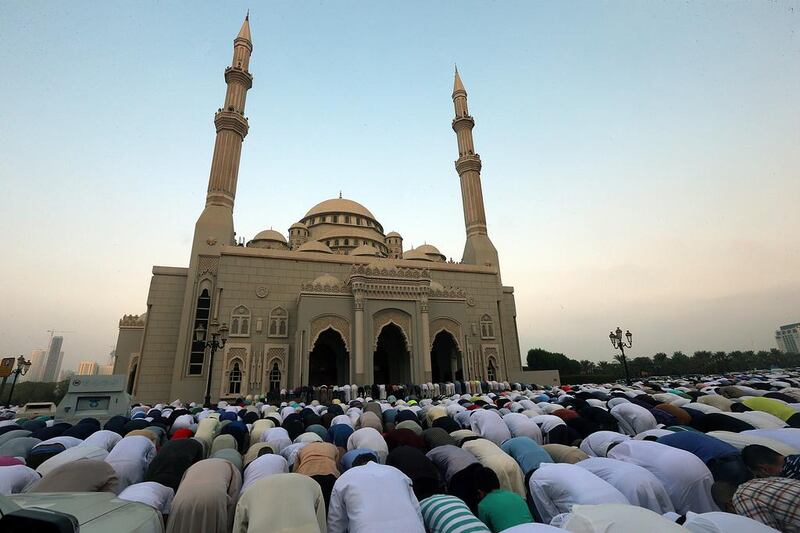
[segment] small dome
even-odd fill
[[[259,232],[251,241],[275,241],[283,243],[287,242],[285,238],[282,234],[277,231],[271,229]]]
[[[327,273],[326,273],[316,278],[313,282],[314,285],[327,286],[337,286],[341,285],[341,281],[337,278]]]
[[[412,249],[403,253],[403,259],[408,260],[415,260],[432,262],[434,259],[422,252],[417,249]]]
[[[309,241],[297,248],[297,252],[313,252],[329,254],[333,253],[329,247],[323,243],[318,241]]]
[[[372,246],[368,245],[360,245],[351,251],[349,255],[356,256],[381,256],[380,252]]]
[[[302,229],[307,231],[308,229],[306,225],[304,223],[300,222],[295,222],[297,223],[292,224],[289,229],[291,230],[294,229]]]
[[[398,233],[394,231],[392,231],[386,235],[386,238],[397,238],[402,239],[402,236]]]
[[[446,257],[434,246],[429,244],[425,244],[416,248],[415,251],[423,254],[427,256],[434,261],[442,262],[446,260]]]
[[[369,218],[375,220],[374,216],[369,210],[359,203],[348,199],[340,198],[335,198],[321,202],[309,210],[304,217],[307,217],[328,213],[344,213],[361,215]]]

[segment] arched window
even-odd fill
[[[249,325],[250,327],[250,310],[245,306],[239,306],[234,308],[231,314],[231,322],[229,335],[233,337],[244,337],[249,336],[250,332]]]
[[[495,337],[494,331],[493,322],[492,318],[488,315],[483,315],[480,322],[481,330],[481,339],[494,339]]]
[[[228,382],[228,394],[240,394],[241,390],[242,374],[238,360],[235,360],[229,373]]]
[[[490,381],[495,381],[497,380],[496,373],[496,368],[493,359],[489,359],[489,362],[487,368],[487,380]]]
[[[275,307],[270,313],[268,335],[270,337],[288,337],[288,318],[289,320],[288,312],[282,307]]]
[[[201,328],[204,332],[199,341],[193,337],[188,368],[188,375],[201,375],[203,371],[206,347],[205,341],[208,328],[209,318],[210,314],[211,300],[208,289],[203,289],[197,300],[194,329]]]
[[[345,246],[349,246],[349,239],[344,239],[344,244]]]
[[[269,374],[269,391],[272,392],[279,391],[281,387],[281,373],[277,362],[275,362],[272,367]]]

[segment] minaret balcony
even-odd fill
[[[247,118],[244,117],[240,112],[233,110],[219,110],[215,115],[214,123],[215,123],[217,134],[222,130],[230,130],[235,132],[243,138],[247,135],[249,127]]]
[[[478,154],[467,154],[465,155],[461,155],[455,162],[455,166],[457,171],[460,175],[465,172],[472,170],[473,171],[480,172],[482,165],[480,157]]]
[[[239,67],[227,67],[225,70],[225,81],[229,84],[233,82],[237,82],[249,89],[252,87],[253,82],[253,78],[250,73]]]
[[[452,126],[453,130],[457,132],[464,129],[472,129],[475,124],[473,117],[468,115],[461,117],[456,117],[452,122]]]

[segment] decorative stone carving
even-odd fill
[[[124,315],[119,321],[119,328],[132,329],[139,329],[144,328],[146,320],[146,313],[140,315]]]
[[[399,327],[405,339],[407,346],[410,352],[412,345],[411,338],[411,316],[407,313],[398,309],[385,309],[375,313],[372,318],[373,328],[373,335],[374,343],[373,350],[377,350],[378,338],[383,328],[388,324],[393,323]]]
[[[309,351],[312,349],[317,339],[322,332],[330,328],[338,332],[342,336],[347,352],[351,351],[351,334],[349,321],[337,315],[324,315],[311,320]]]
[[[466,302],[468,306],[473,307],[476,305],[476,301],[474,297],[473,296],[469,296],[466,298]]]
[[[269,292],[268,288],[263,286],[259,286],[261,287],[256,288],[255,293],[258,298],[264,298],[268,296]]]
[[[315,279],[314,281],[301,284],[301,293],[324,294],[350,294],[350,288],[335,277],[325,274]]]
[[[461,341],[462,333],[460,324],[456,321],[448,317],[439,317],[432,321],[430,329],[431,333],[430,338],[430,349],[432,350],[435,339],[438,333],[445,331],[452,335],[459,350],[463,352]]]
[[[216,276],[219,261],[218,257],[210,256],[200,256],[198,263],[198,276],[201,277],[207,275]]]

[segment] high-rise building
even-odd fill
[[[800,323],[796,323],[792,324],[784,325],[775,331],[775,337],[778,348],[785,353],[800,353]]]
[[[31,366],[28,371],[24,376],[20,376],[20,381],[36,382],[41,381],[43,375],[46,359],[47,351],[43,349],[34,349],[31,353],[29,359],[31,362]]]
[[[59,374],[63,357],[63,353],[61,350],[63,343],[63,336],[53,336],[51,339],[47,354],[42,376],[40,381],[47,382],[51,382],[55,381]]]
[[[77,375],[97,375],[99,370],[98,363],[94,361],[80,361],[77,371]]]

